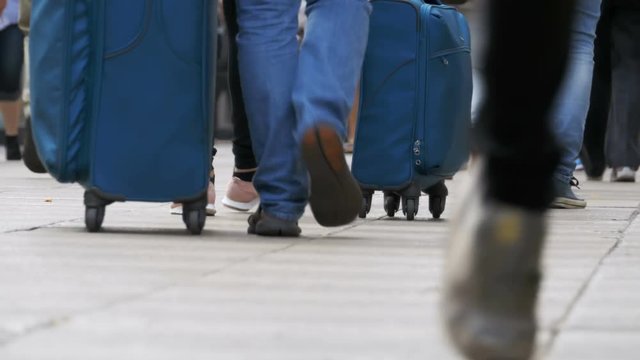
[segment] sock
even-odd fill
[[[18,140],[18,136],[16,135],[12,136],[8,135],[5,136],[6,145],[9,146],[17,146],[19,145]]]

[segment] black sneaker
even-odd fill
[[[357,216],[360,210],[362,199],[360,187],[352,175],[346,161],[343,148],[343,144],[335,130],[328,126],[318,126],[307,131],[304,135],[302,141],[302,155],[310,176],[310,197],[309,201],[312,212],[318,223],[323,226],[339,226],[351,223]]]
[[[248,219],[249,226],[247,230],[248,234],[252,234],[264,236],[298,237],[301,232],[297,222],[293,221],[288,221],[276,218],[263,212],[261,207],[259,207],[257,212],[251,215]]]
[[[569,183],[566,183],[558,179],[554,178],[554,185],[555,197],[550,207],[557,209],[583,209],[587,206],[587,202],[583,199],[578,198],[574,192],[573,193],[572,187],[579,188],[579,184],[578,180],[573,176]]]
[[[6,160],[12,161],[17,160],[21,160],[22,158],[20,147],[19,142],[18,144],[17,136],[8,137],[10,136],[8,136],[5,138],[6,142],[5,146],[6,148]]]

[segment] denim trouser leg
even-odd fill
[[[368,37],[369,17],[371,6],[367,0],[308,0],[306,11],[308,18],[299,57],[298,74],[293,93],[293,101],[297,118],[297,132],[299,137],[307,130],[317,124],[322,123],[330,125],[344,138],[345,134],[345,123],[353,103],[357,83],[359,79]]]
[[[577,0],[577,10],[572,28],[572,35],[567,66],[563,82],[557,96],[551,114],[551,122],[560,150],[560,163],[555,172],[555,177],[564,182],[569,183],[573,175],[575,164],[582,146],[585,122],[589,105],[594,63],[593,61],[595,33],[600,13],[601,0]]]
[[[239,28],[238,41],[242,88],[255,151],[259,167],[254,179],[254,183],[260,195],[262,208],[268,214],[286,220],[297,220],[302,214],[308,198],[307,172],[301,164],[299,144],[295,137],[316,124],[327,123],[344,136],[344,123],[351,107],[367,41],[370,6],[366,0],[318,0],[308,1],[307,12],[309,18],[303,44],[299,51],[296,39],[297,17],[300,1],[292,0],[237,0]]]
[[[237,0],[239,34],[237,39],[241,84],[254,150],[259,167],[254,179],[254,184],[260,196],[263,211],[280,219],[294,221],[302,215],[308,197],[307,174],[301,165],[298,146],[294,136],[296,121],[291,96],[298,68],[297,17],[300,4],[300,0]]]

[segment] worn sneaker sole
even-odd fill
[[[225,196],[222,200],[222,204],[226,207],[234,210],[239,211],[245,212],[250,210],[259,204],[259,198],[257,198],[250,202],[240,202],[232,200]]]
[[[345,225],[354,221],[360,209],[362,196],[359,185],[353,177],[346,162],[342,143],[335,130],[327,126],[320,126],[311,129],[304,134],[302,141],[302,156],[309,172],[311,193],[309,201],[314,217],[320,225],[329,227]]]
[[[553,201],[550,207],[554,209],[582,209],[586,208],[587,204],[585,200],[576,199],[572,199],[564,197],[556,197]]]
[[[635,175],[617,175],[619,176],[612,177],[611,182],[616,182],[631,183],[635,182]]]

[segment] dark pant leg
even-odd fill
[[[0,100],[14,101],[19,99],[21,95],[22,86],[22,73],[24,58],[24,37],[22,32],[17,25],[12,25],[0,31]]]
[[[605,137],[610,108],[611,90],[611,0],[604,0],[602,4],[602,10],[596,33],[594,56],[594,69],[589,111],[586,120],[581,158],[588,176],[593,177],[601,177],[605,169]]]
[[[619,167],[628,166],[636,170],[640,165],[640,16],[640,8],[618,7],[614,5],[612,18],[611,39],[611,70],[612,74],[611,103],[611,109],[605,147],[607,162],[611,167]]]
[[[236,38],[238,31],[238,26],[236,14],[236,0],[224,0],[223,4],[225,19],[227,27],[227,34],[229,38],[229,54],[228,65],[229,87],[232,104],[232,115],[234,132],[233,145],[233,151],[235,158],[235,167],[238,169],[252,169],[257,167],[256,161],[253,151],[247,115],[246,115],[240,80],[238,61],[238,52]]]
[[[548,122],[548,115],[557,89],[561,81],[567,57],[571,22],[574,8],[574,1],[541,0],[535,1],[494,0],[490,2],[489,19],[490,40],[485,68],[486,72],[487,96],[477,128],[479,150],[486,156],[487,166],[483,175],[487,183],[488,197],[493,200],[534,210],[544,210],[553,198],[552,175],[558,163],[558,151]]]

